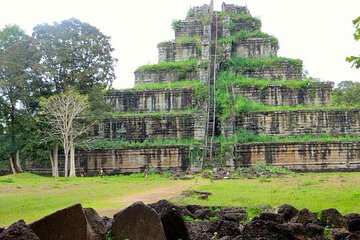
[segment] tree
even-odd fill
[[[360,83],[349,81],[343,81],[338,84],[337,88],[335,88],[332,94],[334,104],[354,105],[359,105],[360,103]]]
[[[89,93],[93,87],[99,85],[105,87],[110,87],[115,76],[114,71],[114,65],[117,60],[111,55],[114,50],[110,44],[110,37],[104,35],[95,27],[87,23],[84,23],[77,19],[72,18],[52,25],[45,24],[37,25],[34,29],[33,36],[41,53],[41,63],[44,68],[42,73],[42,77],[51,84],[55,93],[61,93],[68,87],[74,87],[82,93]]]
[[[86,115],[89,109],[89,105],[86,96],[80,94],[72,89],[68,89],[63,93],[56,95],[42,101],[41,106],[48,123],[51,127],[50,130],[51,134],[61,142],[64,148],[65,166],[65,177],[68,177],[68,166],[70,162],[70,171],[69,176],[71,177],[76,176],[75,171],[75,141],[86,132],[88,131],[92,124],[86,121]]]
[[[360,40],[360,16],[354,20],[353,21],[353,22],[355,29],[354,38],[357,42],[358,41]],[[346,58],[347,61],[351,63],[353,67],[360,68],[360,55],[358,56],[351,56]]]
[[[33,46],[31,37],[27,35],[17,25],[8,25],[0,31],[0,107],[3,116],[0,123],[2,129],[1,138],[5,139],[2,141],[3,147],[2,152],[9,156],[11,169],[14,174],[22,171],[20,163],[19,154],[20,146],[19,135],[22,131],[22,123],[21,118],[29,114],[36,108],[36,98],[42,89],[42,84],[36,76],[37,64],[39,60],[36,48]]]

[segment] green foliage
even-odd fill
[[[239,29],[248,28],[248,30],[257,31],[255,30],[260,30],[261,26],[261,20],[257,18],[255,18],[248,14],[243,14],[227,13],[223,13],[223,15],[228,15],[230,18],[229,27],[228,25],[230,32],[238,31]],[[220,17],[223,18],[223,16]]]
[[[234,87],[246,87],[253,86],[262,89],[269,87],[269,85],[280,85],[290,89],[310,88],[313,96],[316,92],[315,86],[320,82],[311,79],[297,80],[293,80],[289,81],[285,80],[273,80],[250,78],[242,75],[238,75],[233,72],[227,71],[223,71],[218,74],[216,85],[216,99],[220,117],[224,120],[228,119],[232,115],[242,112],[259,111],[282,111],[305,110],[323,110],[346,109],[351,108],[342,102],[336,102],[337,104],[326,106],[305,106],[301,105],[291,106],[284,105],[280,106],[273,106],[251,101],[247,98],[233,93]],[[352,108],[359,106],[354,105]]]
[[[180,26],[181,20],[175,19],[173,20],[172,21],[171,26],[174,31],[179,31],[180,30]]]
[[[159,48],[166,47],[171,47],[172,43],[172,41],[166,41],[158,43],[157,47]]]
[[[47,84],[37,77],[39,68],[39,53],[36,48],[31,37],[25,34],[25,32],[16,25],[6,25],[0,32],[0,64],[1,68],[0,75],[0,138],[1,142],[0,151],[0,161],[11,158],[16,172],[20,172],[20,168],[17,165],[15,159],[16,152],[20,151],[22,147],[28,143],[31,138],[30,125],[33,121],[34,114],[38,108],[38,98],[43,92],[48,90]]]
[[[88,94],[89,112],[89,119],[94,122],[99,122],[108,117],[111,110],[112,110],[112,106],[108,103],[106,101],[104,97],[105,92],[106,94],[106,89],[103,88],[99,86],[94,86],[90,93]]]
[[[290,89],[298,89],[307,87],[312,83],[316,83],[316,81],[311,80],[307,79],[297,80],[275,80],[263,79],[253,78],[241,75],[237,75],[232,72],[227,71],[223,71],[218,75],[217,80],[221,82],[221,84],[224,84],[228,86],[232,86],[245,87],[253,86],[258,87],[261,89],[265,89],[270,85],[280,85]]]
[[[243,75],[245,73],[250,71],[251,72],[259,70],[268,68],[279,67],[286,63],[290,64],[294,69],[298,71],[302,71],[302,61],[298,59],[293,59],[280,57],[260,58],[248,58],[236,57],[232,58],[223,64],[222,68],[228,70],[232,71],[239,75]]]
[[[353,24],[355,29],[354,37],[355,41],[359,41],[360,39],[360,16],[353,20]],[[351,63],[352,63],[352,67],[360,68],[360,56],[350,56],[346,58],[346,62],[347,61]]]
[[[262,212],[261,208],[257,207],[258,206],[254,206],[252,207],[248,207],[246,208],[247,212],[247,216],[246,221],[250,221],[255,217],[259,216]]]
[[[190,60],[186,61],[168,62],[162,62],[157,64],[147,65],[142,66],[137,69],[136,72],[143,72],[147,71],[154,72],[158,72],[177,71],[181,71],[190,72],[196,70],[197,66],[197,60]]]
[[[255,32],[247,31],[239,31],[230,36],[219,39],[219,43],[222,44],[228,44],[245,42],[247,40],[251,38],[259,38],[270,39],[272,44],[272,47],[277,49],[278,47],[279,49],[279,44],[278,40],[274,37],[268,34],[264,33],[260,31],[253,31]]]
[[[61,93],[67,88],[72,86],[82,93],[89,93],[93,86],[99,85],[106,87],[111,86],[112,82],[115,77],[114,66],[117,60],[112,55],[113,49],[110,44],[110,37],[103,34],[95,27],[87,23],[82,22],[76,18],[72,18],[58,23],[57,22],[52,25],[46,24],[37,25],[33,31],[33,37],[38,48],[41,53],[41,63],[42,67],[41,76],[50,83],[55,93]]]
[[[175,42],[182,45],[195,44],[196,44],[197,49],[200,51],[201,51],[202,47],[201,39],[200,36],[196,35],[195,35],[191,37],[185,36],[176,38]]]
[[[335,104],[349,106],[359,106],[360,104],[360,83],[348,81],[344,82],[341,82],[337,88],[335,88],[332,94],[333,98],[333,103]]]
[[[195,86],[201,85],[201,82],[198,80],[187,80],[185,81],[169,82],[161,83],[143,84],[136,85],[132,88],[129,90],[146,90],[165,89],[184,88],[191,88]]]
[[[187,222],[200,222],[204,221],[203,219],[197,219],[192,217],[188,215],[181,215],[182,219]],[[220,218],[217,216],[212,216],[214,217],[209,217],[209,219],[206,219],[205,221],[212,222],[216,221]]]

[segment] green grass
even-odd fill
[[[251,38],[257,38],[270,39],[272,44],[272,47],[277,48],[279,47],[279,43],[277,39],[274,37],[259,30],[257,31],[239,31],[231,35],[231,36],[220,38],[219,41],[220,44],[226,44],[239,43],[244,42]]]
[[[261,89],[265,89],[271,85],[280,85],[290,89],[299,89],[311,86],[312,85],[321,84],[321,82],[316,81],[308,79],[292,80],[274,80],[254,78],[249,77],[241,75],[236,75],[234,72],[225,71],[220,73],[217,77],[217,82],[222,88],[232,86],[243,87],[247,87],[252,86],[257,87]]]
[[[257,179],[227,180],[219,181],[193,188],[194,190],[212,192],[208,200],[200,200],[195,196],[191,196],[176,202],[178,204],[197,204],[211,206],[242,206],[254,209],[259,205],[270,204],[273,208],[286,203],[294,206],[299,209],[306,208],[316,212],[329,208],[335,208],[344,214],[355,212],[360,213],[360,172],[355,173],[316,173],[296,174],[295,176],[284,178],[271,178],[270,182]]]
[[[172,45],[172,41],[165,41],[158,43],[157,47],[159,48],[164,47],[170,47]]]
[[[172,111],[165,111],[147,112],[109,112],[109,117],[114,117],[112,118],[121,117],[137,117],[156,116],[171,116],[184,115],[182,114],[188,115],[192,114],[198,109],[193,108],[193,109],[180,110]]]
[[[324,134],[314,135],[315,134],[303,135],[287,136],[283,137],[279,136],[274,136],[263,134],[257,134],[251,131],[243,129],[238,129],[233,136],[226,138],[222,136],[215,139],[215,141],[225,145],[232,144],[242,143],[267,142],[271,143],[276,142],[323,142],[346,141],[360,141],[360,136],[355,136],[347,135],[333,136]]]
[[[132,88],[127,90],[150,90],[165,89],[184,88],[192,88],[201,84],[200,80],[186,80],[188,81],[183,81],[164,83],[145,84],[136,85]]]
[[[197,145],[200,143],[198,140],[190,139],[159,139],[155,140],[145,140],[142,142],[135,141],[117,140],[112,141],[106,140],[98,140],[85,142],[77,146],[81,147],[93,149],[105,149],[123,147],[147,147],[168,146],[182,146]]]
[[[146,180],[141,173],[127,176],[118,176],[75,178],[57,178],[43,177],[26,173],[0,177],[0,226],[6,226],[20,219],[24,220],[29,223],[55,211],[76,203],[80,203],[85,207],[91,207],[97,210],[109,210],[122,208],[130,203],[119,202],[119,198],[133,196],[139,194],[151,192],[163,187],[184,185],[188,186],[189,181],[172,180],[160,175],[152,175]],[[332,207],[336,208],[344,214],[352,212],[360,212],[360,173],[313,173],[295,174],[290,177],[278,178],[271,178],[269,182],[258,179],[243,179],[215,181],[201,180],[200,186],[191,188],[194,190],[212,192],[208,200],[199,200],[196,195],[174,202],[178,204],[196,204],[212,206],[237,206],[246,207],[255,215],[258,205],[269,204],[274,207],[287,203],[293,205],[299,209],[307,207],[313,212]]]
[[[162,62],[157,64],[145,65],[140,67],[135,71],[138,72],[143,72],[147,71],[154,72],[160,72],[175,71],[179,71],[190,72],[196,70],[197,66],[197,60],[188,60],[188,61],[168,62]]]
[[[79,202],[85,207],[91,207],[97,210],[106,209],[119,209],[123,207],[125,203],[115,200],[118,198],[152,191],[160,187],[172,186],[177,186],[187,182],[185,181],[174,181],[160,175],[150,175],[148,179],[144,179],[143,174],[136,174],[128,176],[116,176],[76,178],[57,178],[43,177],[27,173],[0,177],[0,226],[6,226],[20,219],[24,219],[28,223],[29,223],[55,211]]]
[[[298,59],[294,59],[281,57],[257,58],[248,58],[238,57],[234,57],[229,60],[223,64],[222,68],[228,70],[235,72],[240,75],[245,73],[249,71],[253,71],[260,70],[266,68],[270,68],[282,66],[282,64],[287,63],[291,65],[294,69],[298,71],[302,71],[302,61]]]
[[[323,106],[307,105],[301,105],[291,106],[287,105],[275,106],[267,105],[257,102],[253,102],[248,99],[248,98],[240,96],[237,96],[234,101],[234,105],[233,112],[239,113],[243,112],[247,112],[272,111],[315,111],[338,110],[343,110],[360,109],[360,104],[356,105],[352,105],[340,104]]]

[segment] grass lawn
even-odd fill
[[[263,179],[216,180],[212,182],[207,179],[181,181],[170,180],[164,176],[152,175],[148,179],[144,179],[142,174],[136,174],[128,176],[122,176],[78,178],[57,178],[43,177],[27,173],[0,177],[0,226],[6,226],[20,219],[24,220],[29,223],[57,210],[79,202],[85,207],[93,207],[98,211],[124,208],[128,203],[118,199],[132,199],[131,196],[144,196],[149,193],[154,193],[162,197],[169,188],[190,188],[202,191],[208,191],[212,193],[208,200],[200,200],[193,196],[176,201],[175,204],[196,204],[214,206],[233,206],[256,207],[257,205],[268,204],[275,207],[285,203],[291,204],[299,209],[307,207],[313,212],[332,207],[336,208],[344,214],[352,212],[360,213],[360,172],[357,173],[312,173],[296,174],[290,177]]]
[[[162,187],[176,186],[190,183],[185,181],[175,181],[159,175],[150,175],[149,179],[144,179],[143,174],[135,174],[128,176],[117,176],[77,178],[58,178],[44,177],[27,173],[0,177],[0,226],[6,226],[20,219],[24,219],[28,223],[29,223],[53,212],[76,203],[80,203],[85,207],[91,207],[97,210],[110,209],[121,209],[128,204],[118,200],[120,198],[153,191]]]
[[[279,206],[285,203],[290,204],[299,209],[306,208],[312,211],[319,211],[328,208],[335,208],[344,214],[352,212],[360,213],[360,172],[346,173],[338,172],[340,173],[299,173],[290,177],[266,179],[261,178],[259,179],[223,180],[200,186],[193,190],[208,191],[212,193],[208,200],[200,200],[195,196],[188,197],[177,202],[177,204],[196,204],[212,206],[243,206],[251,208],[255,207],[259,205],[269,204],[273,207]]]

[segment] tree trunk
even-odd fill
[[[58,144],[56,144],[53,148],[53,155],[52,153],[54,166],[53,173],[53,177],[59,177],[58,164]]]
[[[52,176],[54,177],[55,174],[54,169],[54,163],[52,153],[53,152],[49,152],[49,157],[51,164]]]
[[[18,167],[19,171],[19,172],[23,172],[22,167],[21,169],[20,157],[20,153],[18,149],[16,152],[16,166]]]
[[[70,177],[76,177],[75,166],[75,148],[73,145],[70,149]]]
[[[68,177],[68,173],[69,157],[69,150],[64,144],[64,150],[65,164],[64,168],[65,172],[64,176],[67,177]]]
[[[9,161],[10,159],[10,167],[12,174],[16,174],[16,170],[15,170],[12,157],[10,157]]]
[[[10,126],[11,144],[14,146],[16,146],[15,135],[15,113],[16,107],[15,109],[15,104],[12,100],[11,102],[10,121]],[[11,169],[14,174],[16,173],[20,173],[21,171],[20,167],[19,169],[17,158],[18,158],[18,151],[17,149],[16,153],[12,153],[11,156]]]
[[[53,177],[59,177],[58,166],[58,146],[57,144],[53,147],[52,152],[49,153],[50,161],[51,162],[52,174]]]

